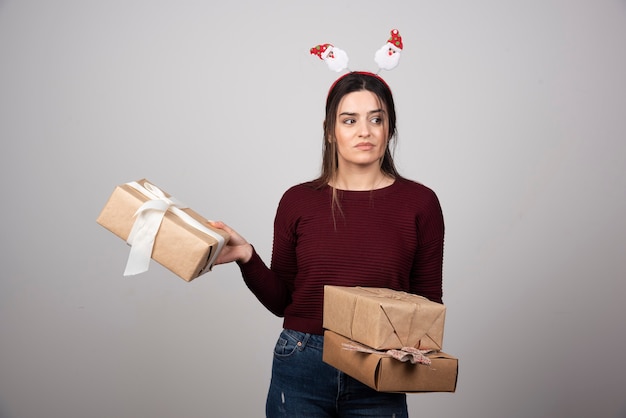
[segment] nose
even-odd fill
[[[360,121],[359,124],[359,137],[361,137],[366,138],[370,136],[370,127],[367,121]]]

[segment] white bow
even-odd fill
[[[186,205],[172,197],[168,197],[157,187],[147,182],[142,186],[136,182],[126,183],[140,192],[150,199],[142,204],[134,215],[136,219],[130,232],[127,241],[131,248],[123,276],[137,275],[148,270],[154,244],[154,241],[166,212],[169,210],[188,224],[196,229],[209,235],[216,239],[218,243],[217,249],[213,254],[208,264],[210,270],[224,243],[223,237],[200,223],[182,210]]]

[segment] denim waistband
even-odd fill
[[[299,349],[303,349],[307,346],[314,348],[322,349],[323,347],[324,337],[321,335],[306,333],[289,329],[283,329],[281,335],[285,338],[291,339],[293,341],[301,344],[298,344]]]

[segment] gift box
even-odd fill
[[[186,281],[190,281],[211,270],[217,256],[229,238],[228,234],[221,230],[209,226],[208,221],[197,213],[146,180],[146,179],[119,185],[114,190],[97,219],[98,223],[128,243],[131,247],[124,275],[129,276],[147,271],[151,258]]]
[[[382,288],[350,287],[325,285],[324,293],[323,327],[375,349],[391,349],[405,347],[442,350],[443,344],[443,335],[446,309],[444,305],[431,301],[424,297],[403,292]]]
[[[361,352],[353,347],[361,345],[349,339],[334,332],[326,330],[324,334],[323,361],[336,368],[377,391],[384,392],[455,392],[458,374],[458,359],[446,353],[439,351],[424,354],[430,364],[414,363],[407,361],[401,361],[384,352],[376,353],[366,347]]]

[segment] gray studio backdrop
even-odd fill
[[[129,247],[94,221],[115,185],[146,177],[208,218],[224,220],[242,233],[269,261],[275,208],[285,188],[318,175],[324,98],[336,75],[308,51],[315,44],[331,42],[348,52],[351,69],[376,70],[372,55],[386,41],[392,28],[398,28],[405,42],[399,67],[383,74],[396,95],[399,121],[398,166],[404,175],[433,187],[441,199],[447,226],[443,298],[448,307],[444,348],[461,359],[458,388],[455,394],[415,394],[408,397],[412,417],[626,417],[626,338],[624,328],[626,283],[626,173],[626,4],[623,0],[439,1],[319,1],[310,4],[292,1],[74,1],[0,0],[0,163],[2,203],[0,221],[0,418],[262,417],[273,348],[282,323],[263,308],[245,287],[235,265],[222,266],[188,284],[155,263],[145,275],[122,278]]]

